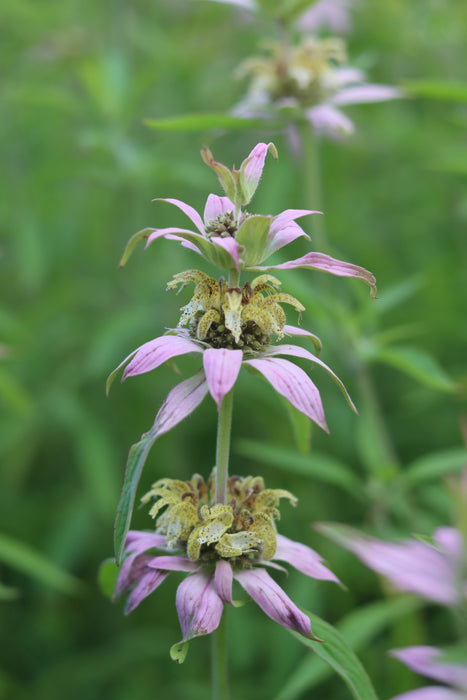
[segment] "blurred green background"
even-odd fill
[[[172,273],[197,265],[188,251],[164,240],[136,253],[122,271],[118,261],[129,235],[146,226],[187,225],[183,216],[152,197],[177,197],[202,210],[208,192],[220,193],[216,178],[198,156],[205,143],[224,164],[238,164],[258,141],[275,140],[280,161],[269,160],[251,209],[265,214],[307,205],[300,161],[289,151],[287,135],[264,129],[203,133],[158,132],[143,126],[142,119],[231,109],[246,87],[233,77],[236,66],[277,30],[227,5],[191,0],[106,2],[14,0],[1,6],[1,143],[5,170],[1,211],[0,393],[1,513],[0,538],[0,698],[141,700],[155,696],[197,700],[209,694],[209,639],[195,641],[182,668],[169,661],[168,647],[181,638],[175,608],[176,573],[128,618],[100,592],[97,581],[98,564],[112,553],[112,525],[128,449],[148,427],[176,377],[166,368],[115,387],[105,399],[105,377],[131,350],[176,323],[178,309],[186,300],[163,291]],[[350,62],[368,71],[372,81],[400,85],[426,81],[420,96],[385,104],[356,106],[346,110],[358,127],[349,143],[323,142],[321,151],[326,228],[333,252],[376,273],[380,298],[374,302],[357,281],[328,279],[307,270],[281,276],[285,287],[307,306],[302,325],[322,337],[324,359],[342,378],[360,410],[360,420],[353,415],[332,382],[315,370],[332,434],[313,432],[311,454],[301,455],[284,405],[258,377],[242,376],[237,390],[231,472],[264,474],[270,487],[286,487],[301,497],[295,512],[284,505],[281,532],[317,548],[349,589],[313,584],[294,571],[282,582],[293,599],[334,623],[365,608],[371,621],[352,624],[349,634],[383,699],[407,687],[415,678],[383,653],[393,645],[451,641],[454,627],[437,608],[407,614],[399,598],[389,597],[381,609],[382,590],[374,574],[312,530],[313,520],[339,520],[389,536],[423,533],[456,517],[455,504],[443,475],[460,470],[465,456],[460,425],[465,408],[466,364],[467,87],[449,88],[466,79],[465,8],[464,0],[370,3],[360,1],[349,43]],[[316,697],[308,652],[252,604],[229,612],[233,698]],[[195,414],[153,446],[142,480],[140,494],[157,478],[210,472],[214,458],[216,410],[208,398]],[[319,689],[322,697],[349,697],[340,679],[327,675]],[[300,669],[306,680],[297,690],[286,689]],[[137,511],[133,526],[150,527],[146,513]],[[198,365],[191,359],[178,363],[185,376]],[[305,254],[309,244],[299,241],[289,257]]]

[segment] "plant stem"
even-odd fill
[[[228,700],[229,693],[228,692],[227,655],[227,644],[226,605],[218,628],[211,638],[211,661],[212,665],[211,669],[212,681],[212,700]]]
[[[229,393],[225,395],[222,401],[218,417],[218,424],[216,454],[216,490],[215,497],[216,503],[220,503],[225,504],[227,499],[227,486],[231,430],[233,399],[233,388]]]
[[[314,133],[313,128],[305,118],[298,122],[298,125],[303,152],[303,165],[305,196],[305,206],[310,206],[310,209],[323,211],[323,197],[321,177],[321,169],[319,147],[319,137]],[[318,250],[323,251],[328,247],[324,221],[324,217],[320,215],[315,215],[311,217],[311,221],[313,244]]]

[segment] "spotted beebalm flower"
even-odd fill
[[[248,94],[233,110],[236,115],[245,117],[262,116],[268,118],[282,110],[307,118],[315,131],[331,137],[337,137],[350,134],[354,131],[354,124],[339,108],[346,105],[385,101],[404,96],[402,91],[392,86],[366,83],[364,72],[346,65],[346,47],[342,39],[334,37],[322,39],[308,35],[298,45],[291,47],[272,41],[268,46],[269,55],[247,59],[238,69],[239,78],[249,77],[251,81]]]
[[[321,212],[302,209],[288,209],[275,216],[250,214],[241,208],[248,205],[255,192],[262,174],[266,156],[269,151],[277,159],[277,152],[274,144],[258,143],[238,169],[230,169],[215,160],[210,150],[206,148],[202,151],[203,160],[216,172],[226,196],[208,195],[203,219],[193,207],[177,199],[162,199],[181,210],[193,223],[197,231],[176,227],[158,229],[146,228],[131,237],[122,258],[121,265],[125,264],[138,242],[146,239],[146,247],[159,238],[174,240],[205,258],[210,263],[224,270],[255,270],[264,272],[277,269],[303,268],[320,270],[337,276],[361,279],[370,286],[372,296],[376,296],[376,284],[374,276],[364,268],[338,260],[321,253],[311,252],[299,258],[275,265],[262,265],[272,254],[302,236],[309,237],[296,222],[297,218]]]
[[[300,346],[289,344],[271,345],[271,335],[281,338],[285,335],[308,337],[319,352],[321,344],[316,336],[300,328],[288,325],[281,304],[289,304],[300,312],[304,307],[293,296],[276,291],[280,284],[279,280],[269,275],[262,275],[241,288],[229,288],[222,277],[219,282],[199,270],[191,270],[174,276],[168,288],[195,283],[195,293],[190,302],[184,306],[178,328],[148,342],[131,353],[110,375],[107,383],[108,389],[121,368],[126,365],[122,379],[151,371],[172,358],[191,353],[202,353],[203,371],[189,380],[196,389],[197,401],[193,401],[192,392],[182,393],[172,400],[174,413],[183,417],[196,408],[208,391],[219,408],[224,397],[233,387],[242,366],[263,375],[273,388],[296,408],[326,431],[328,430],[319,391],[304,370],[280,355],[305,359],[323,368],[339,386],[352,409],[357,411],[342,382],[328,366],[314,354]],[[190,328],[181,328],[187,324]]]
[[[392,650],[390,654],[405,664],[412,670],[421,675],[446,684],[448,687],[439,685],[424,687],[395,696],[392,700],[467,700],[467,661],[460,663],[455,663],[445,659],[443,650],[428,646],[415,646],[402,649]]]
[[[190,574],[177,588],[176,602],[183,638],[171,648],[171,657],[179,662],[184,660],[189,640],[212,632],[218,627],[225,604],[236,605],[231,593],[234,579],[272,620],[307,637],[313,638],[309,619],[290,599],[269,574],[265,567],[281,569],[274,561],[286,562],[312,578],[337,582],[335,575],[325,567],[320,556],[308,547],[278,534],[274,522],[279,517],[278,502],[285,498],[295,505],[296,499],[290,492],[280,489],[266,489],[262,478],[231,476],[228,481],[226,504],[215,503],[215,478],[212,474],[207,483],[196,473],[189,481],[160,479],[143,498],[143,503],[152,503],[150,513],[156,522],[156,533],[129,531],[126,542],[126,557],[120,569],[115,595],[127,594],[125,612],[129,613],[162,583],[171,571],[181,571]]]
[[[441,527],[435,530],[430,541],[413,539],[395,543],[384,541],[364,535],[348,527],[338,524],[319,524],[318,529],[329,536],[342,546],[351,551],[367,566],[391,581],[398,590],[417,594],[425,598],[445,605],[454,606],[467,601],[467,576],[466,572],[467,552],[461,533],[453,527]]]

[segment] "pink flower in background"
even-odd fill
[[[451,687],[439,686],[429,686],[416,689],[396,696],[391,700],[467,700],[467,660],[462,663],[454,663],[450,661],[444,660],[445,653],[440,649],[428,646],[415,646],[402,649],[391,650],[390,654],[402,662],[412,670],[421,675],[446,684]]]
[[[423,597],[445,605],[454,606],[467,600],[467,581],[465,577],[465,563],[467,559],[465,547],[461,533],[453,527],[440,527],[433,533],[432,543],[413,539],[395,543],[383,541],[360,533],[344,525],[320,523],[317,527],[319,531],[328,536],[340,545],[354,553],[365,565],[391,581],[398,590],[415,593]]]
[[[325,29],[329,30],[333,34],[341,35],[350,33],[352,27],[351,12],[353,0],[319,0],[311,5],[299,18],[296,24],[301,32],[311,32],[315,33]]]
[[[278,42],[269,42],[267,54],[246,59],[238,69],[238,78],[251,78],[247,94],[231,111],[237,116],[246,118],[255,117],[269,119],[283,115],[289,124],[304,116],[317,133],[336,138],[354,133],[354,124],[340,108],[349,105],[386,101],[405,96],[401,90],[392,86],[368,83],[362,70],[346,65],[346,50],[344,42],[340,38],[330,37],[322,39],[312,36],[306,36],[296,46],[285,46]]]
[[[162,583],[171,571],[180,571],[189,574],[177,588],[176,603],[183,639],[171,649],[172,658],[182,662],[186,653],[186,642],[196,637],[212,633],[218,627],[225,604],[235,605],[232,595],[232,586],[234,579],[271,619],[284,627],[298,632],[307,637],[313,637],[309,619],[292,601],[263,567],[282,568],[268,562],[257,561],[259,565],[251,568],[239,568],[223,558],[206,564],[200,561],[193,561],[183,554],[177,554],[166,545],[166,536],[139,531],[129,531],[126,542],[126,558],[121,567],[115,591],[116,597],[122,594],[128,594],[125,609],[127,614],[133,610]],[[311,548],[276,534],[277,548],[273,559],[288,563],[311,578],[337,582],[335,575],[323,565],[321,557]],[[160,556],[154,550],[162,551]]]

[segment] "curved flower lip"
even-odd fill
[[[441,528],[433,533],[433,546],[424,541],[414,540],[405,540],[395,543],[380,540],[360,533],[352,528],[338,523],[321,523],[316,526],[318,530],[355,554],[365,565],[391,581],[398,590],[414,593],[439,603],[452,606],[457,604],[459,600],[467,598],[467,582],[458,580],[460,564],[464,555],[460,546],[462,542],[460,535],[454,528]]]
[[[309,619],[293,602],[262,566],[262,562],[250,569],[234,569],[227,559],[217,561],[214,573],[211,569],[203,569],[203,565],[176,553],[171,556],[148,554],[153,549],[167,551],[166,545],[161,543],[161,535],[130,530],[127,537],[126,550],[127,556],[122,565],[116,587],[115,598],[128,591],[129,595],[125,611],[126,615],[136,607],[164,581],[170,571],[181,571],[189,574],[177,588],[176,605],[183,637],[181,641],[172,647],[171,654],[174,659],[183,661],[180,646],[193,638],[211,633],[218,627],[225,604],[235,605],[232,595],[232,587],[234,578],[264,612],[274,621],[309,638],[314,638]],[[339,582],[334,574],[323,565],[322,559],[312,548],[277,534],[277,550],[273,559],[285,561],[309,577],[319,580]]]
[[[191,353],[202,353],[204,374],[208,390],[219,409],[224,396],[232,389],[237,379],[242,365],[256,370],[270,383],[273,388],[296,408],[329,433],[325,418],[323,405],[318,389],[303,369],[288,360],[275,357],[280,354],[306,359],[320,366],[327,372],[342,391],[352,409],[356,412],[355,407],[340,379],[323,361],[302,347],[288,344],[271,346],[254,358],[244,357],[242,350],[211,348],[205,343],[190,338],[186,329],[177,329],[176,335],[166,335],[147,342],[133,352],[112,372],[107,381],[107,389],[109,389],[118,372],[128,362],[122,377],[122,383],[128,376],[134,376],[151,371],[173,357]],[[320,347],[319,339],[303,330],[290,326],[285,326],[283,331],[291,335],[309,336],[319,351]],[[193,410],[200,402],[193,402],[190,394],[186,398],[188,410]],[[185,400],[180,400],[180,414],[187,415]]]

